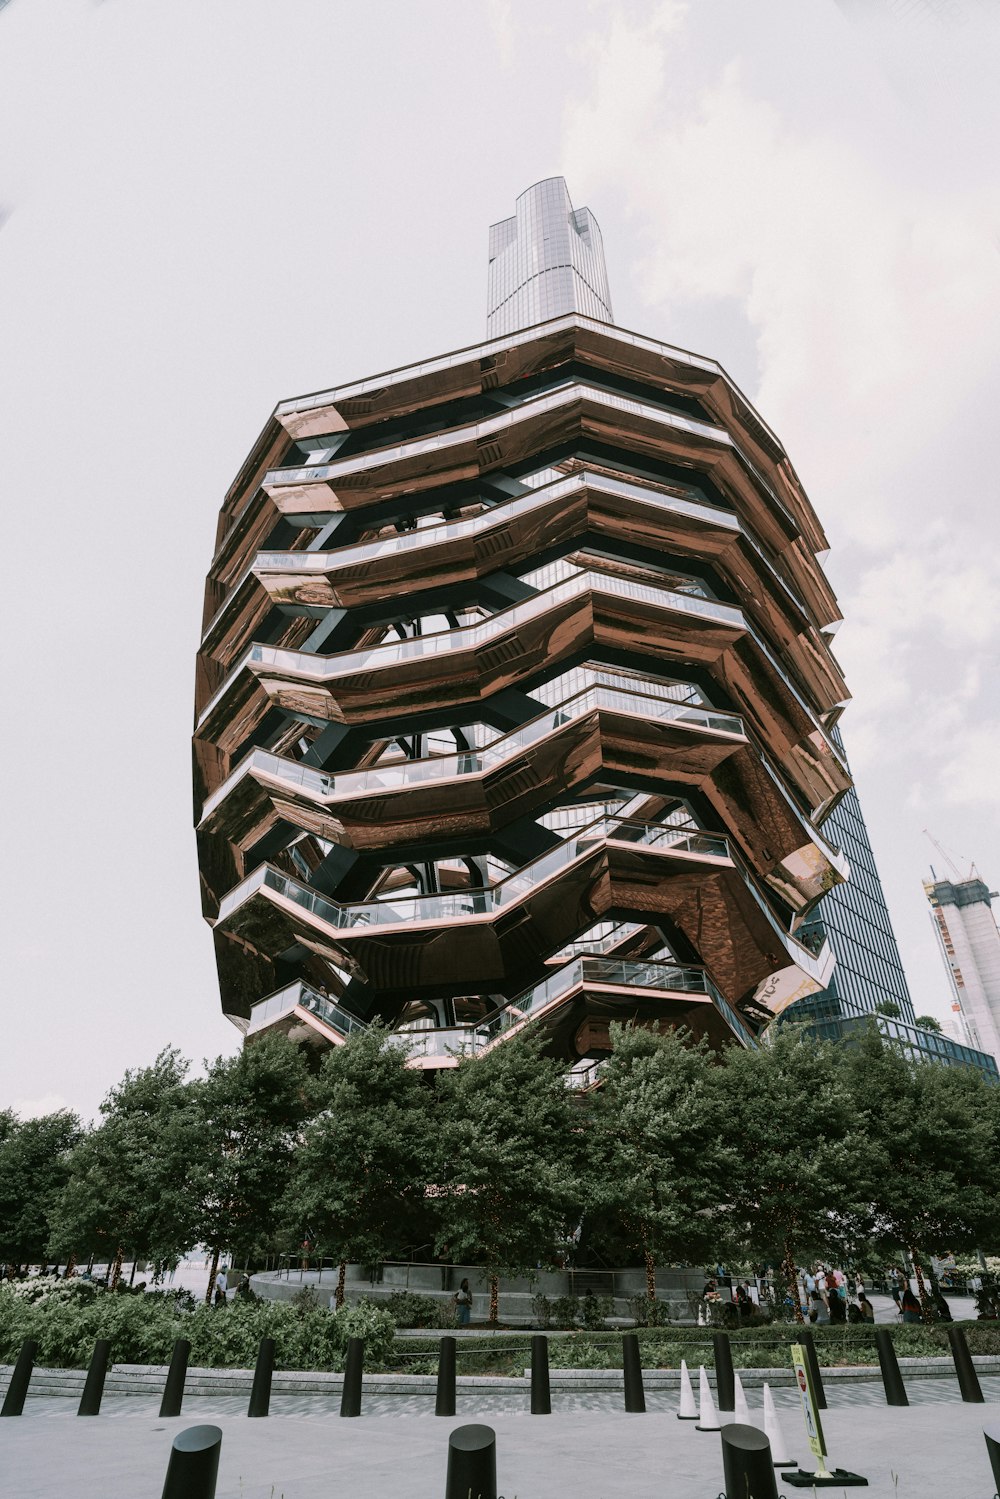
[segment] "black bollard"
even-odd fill
[[[717,1402],[719,1412],[733,1412],[735,1408],[735,1379],[729,1335],[725,1332],[714,1332],[712,1336],[714,1365],[716,1378]]]
[[[27,1338],[22,1344],[0,1412],[0,1416],[21,1416],[37,1350],[37,1341]]]
[[[178,1434],[173,1441],[161,1499],[215,1499],[222,1435],[221,1429],[214,1425],[198,1425],[186,1429]]]
[[[267,1417],[269,1413],[269,1406],[275,1350],[274,1340],[270,1338],[263,1338],[260,1343],[248,1410],[248,1417]]]
[[[548,1348],[548,1339],[543,1335],[534,1335],[531,1341],[531,1414],[551,1414]]]
[[[909,1406],[889,1328],[882,1326],[875,1329],[876,1344],[887,1406]]]
[[[949,1325],[946,1330],[948,1335],[963,1402],[968,1403],[984,1403],[984,1398],[963,1329],[957,1326]]]
[[[456,1412],[456,1356],[457,1340],[451,1336],[443,1336],[440,1341],[435,1410],[436,1416],[454,1416]]]
[[[984,1431],[984,1436],[998,1494],[1000,1494],[1000,1428],[996,1428],[993,1432]]]
[[[191,1349],[190,1341],[182,1339],[175,1341],[159,1413],[160,1418],[180,1416],[181,1412],[188,1361]]]
[[[361,1413],[364,1348],[364,1340],[359,1338],[349,1338],[347,1346],[343,1387],[340,1413],[341,1417],[359,1417]]]
[[[757,1428],[743,1424],[731,1423],[723,1426],[721,1431],[725,1492],[729,1499],[778,1499],[769,1438]]]
[[[77,1412],[78,1416],[98,1416],[100,1409],[111,1346],[109,1340],[99,1339],[96,1343],[88,1371],[80,1404]]]
[[[644,1394],[641,1360],[638,1336],[634,1333],[628,1333],[623,1336],[623,1363],[625,1411],[631,1413],[644,1413],[646,1409]]]
[[[805,1349],[818,1410],[824,1410],[828,1408],[820,1367],[811,1330],[805,1329],[798,1336],[797,1340]]]
[[[486,1425],[472,1424],[456,1428],[449,1436],[446,1487],[446,1499],[493,1499],[497,1499],[496,1458],[496,1442],[494,1430]]]

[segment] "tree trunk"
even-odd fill
[[[784,1254],[782,1262],[782,1271],[784,1275],[787,1288],[792,1298],[795,1320],[799,1323],[805,1323],[801,1307],[801,1300],[797,1277],[795,1259],[790,1241],[786,1239],[784,1246]]]
[[[910,1253],[918,1288],[918,1296],[920,1301],[922,1318],[925,1323],[930,1323],[934,1321],[934,1316],[931,1304],[926,1288],[922,1269],[915,1250],[911,1248]]]
[[[130,1289],[133,1285],[136,1271],[136,1260],[134,1255],[129,1280]]]
[[[63,1279],[75,1278],[77,1261],[75,1253],[71,1253],[69,1257]]]
[[[646,1276],[646,1295],[651,1302],[656,1300],[656,1268],[653,1253],[647,1244],[644,1248],[644,1257]]]
[[[339,1311],[344,1306],[347,1261],[343,1259],[339,1262],[339,1267],[338,1278],[335,1295],[335,1310]]]
[[[119,1246],[116,1251],[114,1260],[109,1277],[109,1290],[115,1290],[120,1281],[124,1251],[123,1247]]]
[[[498,1321],[499,1278],[496,1274],[490,1277],[490,1291],[489,1322],[494,1326]]]
[[[217,1247],[213,1252],[205,1300],[205,1304],[211,1306],[218,1269],[220,1255],[220,1251]]]

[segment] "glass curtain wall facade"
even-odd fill
[[[825,990],[800,1002],[787,1018],[809,1021],[812,1033],[825,1038],[848,1041],[873,1017],[886,1039],[903,1048],[913,1059],[975,1068],[994,1079],[999,1075],[995,1060],[978,1049],[916,1025],[914,1010],[856,788],[852,787],[829,815],[823,830],[843,851],[850,863],[850,878],[821,899],[803,928],[804,940],[817,944],[828,942],[837,960],[831,983]],[[880,1015],[878,1006],[895,1007],[896,1015]],[[843,750],[839,728],[832,735]]]
[[[515,215],[490,226],[487,329],[488,337],[513,332],[549,319],[575,312],[610,323],[613,319],[600,227],[588,208],[574,211],[564,178],[558,177],[537,182],[517,199]]]

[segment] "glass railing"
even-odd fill
[[[600,406],[707,439],[720,445],[735,449],[733,439],[724,427],[686,417],[640,400],[615,394],[578,380],[555,392],[527,399],[509,411],[471,423],[329,463],[268,471],[263,480],[264,489],[311,483],[329,483],[345,476],[406,459],[416,459],[448,448],[486,440],[534,418],[574,404],[583,399]]]
[[[619,960],[583,955],[567,964],[551,976],[484,1021],[479,1028],[492,1041],[546,1008],[557,999],[574,989],[590,985],[612,988],[643,988],[672,993],[696,993],[711,995],[714,988],[702,969],[660,963]]]
[[[483,532],[504,526],[551,504],[561,498],[589,489],[630,500],[653,509],[680,514],[735,531],[740,530],[740,522],[732,513],[650,488],[617,480],[585,470],[571,476],[560,475],[559,479],[527,495],[488,509],[471,518],[438,524],[365,543],[326,552],[266,551],[259,552],[252,566],[257,573],[275,572],[322,573],[363,566],[381,556],[394,556],[414,550],[432,548],[446,542],[475,537]]]
[[[312,798],[327,801],[405,789],[412,786],[485,773],[514,758],[568,724],[598,709],[657,722],[672,722],[715,733],[745,737],[741,718],[681,703],[605,688],[590,688],[507,736],[502,736],[480,749],[373,766],[364,770],[333,775],[258,748],[250,752],[205,803],[202,816],[207,818],[249,772],[270,776],[286,787],[299,787]]]
[[[728,843],[724,837],[638,821],[613,821],[601,818],[498,884],[486,888],[405,897],[347,905],[338,905],[295,879],[266,864],[262,865],[223,898],[217,919],[221,922],[261,888],[270,889],[338,930],[403,924],[444,921],[473,916],[488,916],[512,906],[573,863],[590,855],[603,842],[612,841],[654,848],[660,852],[699,858],[730,859]]]
[[[731,606],[596,571],[587,571],[533,598],[516,605],[477,624],[407,640],[381,643],[368,649],[325,656],[261,644],[252,645],[246,658],[250,663],[301,677],[323,680],[484,645],[563,604],[595,591],[634,602],[651,604],[666,611],[704,617],[744,632],[746,625],[741,611]]]
[[[337,1032],[345,1037],[353,1031],[366,1028],[366,1023],[351,1015],[327,996],[321,994],[303,981],[297,981],[256,1003],[252,1008],[247,1034],[251,1035],[297,1007],[314,1014]]]

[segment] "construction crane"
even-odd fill
[[[961,881],[974,877],[976,873],[975,864],[969,863],[969,871],[968,875],[963,875],[953,859],[942,845],[928,830],[924,828],[923,833],[945,861],[957,880]],[[931,866],[932,875],[936,876],[932,865]]]

